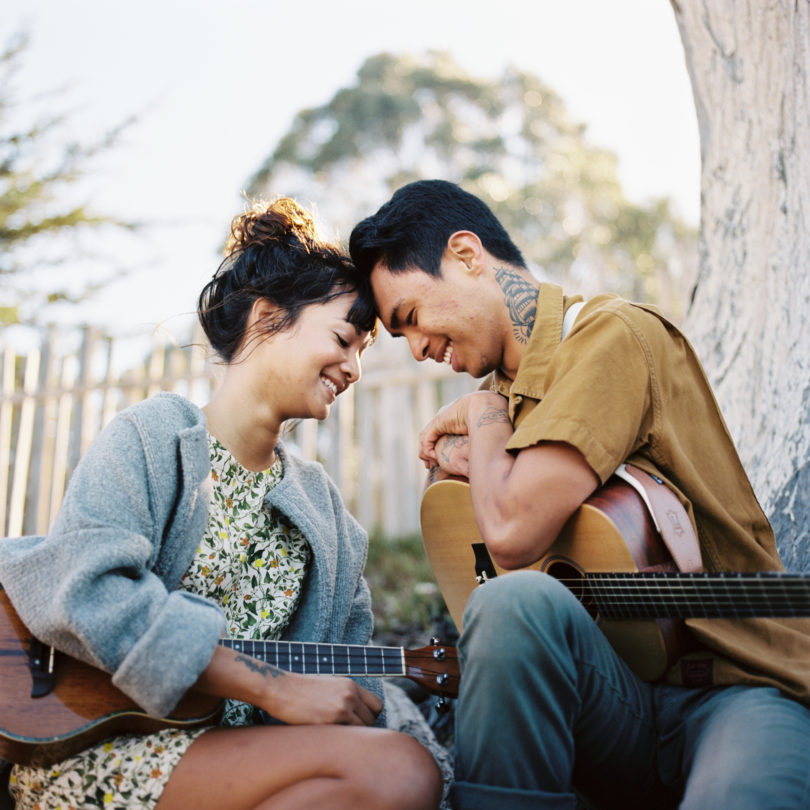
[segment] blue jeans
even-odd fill
[[[475,590],[466,609],[462,636],[459,645],[463,674],[456,714],[456,782],[451,793],[454,810],[538,808],[574,810],[578,793],[597,808],[688,808],[692,810],[786,810],[810,807],[810,710],[771,687],[739,686],[708,689],[687,689],[641,682],[616,654],[594,622],[570,591],[548,575],[535,572],[516,572],[491,580]]]

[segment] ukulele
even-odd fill
[[[4,591],[0,592],[0,758],[21,764],[50,765],[108,737],[123,733],[148,733],[167,727],[194,728],[218,723],[223,703],[222,699],[190,690],[167,718],[153,718],[113,685],[108,673],[58,652],[35,639],[21,621]],[[304,642],[223,639],[218,643],[287,671],[308,674],[378,677],[408,677],[442,700],[457,696],[460,676],[455,647],[440,646],[435,638],[430,646],[407,651],[403,648]]]
[[[680,573],[656,528],[646,504],[634,487],[615,475],[573,514],[547,553],[528,568],[548,573],[567,585],[594,618],[616,651],[643,680],[653,681],[662,677],[679,657],[695,647],[682,619],[690,618],[796,617],[810,615],[810,577],[780,572],[714,572]],[[443,480],[430,485],[422,495],[421,528],[427,555],[452,619],[460,631],[464,607],[473,589],[495,576],[509,573],[492,562],[475,521],[467,482]]]

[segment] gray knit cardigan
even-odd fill
[[[164,393],[122,411],[102,432],[74,471],[61,509],[49,534],[0,540],[0,581],[23,621],[38,639],[113,674],[113,682],[150,714],[166,716],[207,665],[226,624],[220,608],[204,597],[175,589],[198,546],[206,524],[209,499],[210,468],[204,412],[180,396]],[[299,607],[283,638],[296,640],[366,645],[373,631],[369,589],[362,575],[367,553],[367,535],[344,507],[338,491],[320,465],[295,458],[277,447],[284,466],[283,480],[267,495],[266,504],[279,510],[304,533],[313,555]],[[362,683],[382,697],[378,679]]]

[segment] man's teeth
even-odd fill
[[[449,364],[451,360],[453,348],[453,344],[451,342],[447,347],[443,357],[443,362]]]
[[[324,377],[321,377],[322,382],[332,391],[336,397],[338,395],[337,386],[330,380]]]

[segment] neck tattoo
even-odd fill
[[[527,344],[535,323],[537,304],[537,289],[519,273],[509,268],[498,268],[495,272],[495,277],[504,294],[504,301],[508,309],[514,336],[519,343]]]

